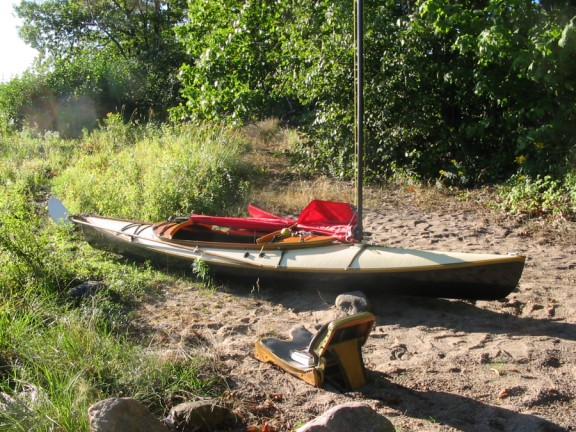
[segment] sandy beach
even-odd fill
[[[202,352],[214,357],[214,366],[229,386],[221,402],[230,407],[245,421],[234,430],[240,431],[252,426],[259,430],[290,431],[337,404],[354,400],[368,404],[391,421],[398,431],[576,431],[576,227],[571,222],[534,220],[521,216],[508,216],[489,208],[481,195],[430,194],[423,199],[409,187],[401,190],[372,192],[365,212],[364,229],[372,233],[371,242],[397,247],[460,251],[465,252],[516,253],[528,257],[518,288],[504,300],[476,302],[428,298],[383,296],[376,292],[364,292],[376,317],[376,326],[363,351],[370,383],[355,392],[343,393],[334,388],[317,389],[283,372],[272,365],[259,362],[253,356],[254,340],[265,335],[288,335],[291,328],[302,324],[313,332],[325,323],[344,314],[334,306],[337,293],[315,290],[288,290],[270,286],[223,286],[211,291],[197,289],[183,283],[165,288],[162,297],[145,302],[137,312],[137,321],[152,349],[174,356]]]

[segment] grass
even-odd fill
[[[354,202],[354,188],[351,182],[340,181],[321,176],[313,179],[302,176],[298,167],[291,164],[291,152],[301,140],[295,130],[283,128],[277,119],[267,119],[259,123],[250,125],[243,129],[243,133],[249,143],[249,152],[244,155],[244,159],[247,164],[257,167],[252,173],[251,179],[253,184],[249,194],[249,202],[264,206],[266,210],[279,214],[291,214],[298,213],[313,199],[319,199]]]
[[[247,144],[239,133],[219,126],[201,125],[167,126],[159,128],[145,128],[138,134],[126,134],[124,125],[118,126],[116,117],[110,117],[107,123],[113,126],[95,132],[84,139],[69,165],[53,180],[53,192],[62,199],[73,212],[91,212],[111,216],[143,220],[161,220],[173,215],[183,215],[191,213],[224,213],[236,211],[243,201],[246,188],[247,167],[238,161]],[[116,144],[126,135],[130,136],[127,145]]]
[[[151,217],[174,212],[185,212],[197,202],[205,200],[219,210],[237,208],[244,198],[245,168],[236,162],[244,148],[244,140],[239,133],[213,126],[140,128],[119,124],[112,116],[105,127],[76,141],[64,140],[53,134],[42,135],[27,131],[0,136],[0,288],[0,431],[89,431],[87,408],[98,400],[115,396],[132,396],[146,404],[159,417],[178,401],[220,393],[220,376],[210,355],[200,351],[169,358],[148,349],[148,341],[136,336],[131,318],[133,307],[146,296],[159,291],[159,287],[174,282],[174,277],[146,266],[123,263],[104,253],[91,249],[69,228],[56,226],[49,221],[45,209],[45,198],[57,191],[77,211],[105,211],[114,215]],[[80,299],[70,299],[70,288],[88,280],[101,281],[101,288],[96,293]],[[115,190],[114,199],[107,196]],[[140,196],[144,205],[136,203]]]

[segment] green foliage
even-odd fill
[[[526,214],[532,216],[550,215],[559,216],[568,219],[574,219],[576,215],[576,176],[572,172],[562,180],[557,180],[549,176],[538,176],[534,178],[523,175],[515,175],[503,185],[497,188],[501,200],[499,206],[507,211],[517,214]]]
[[[284,2],[243,1],[233,0],[214,2],[203,0],[188,0],[188,20],[177,28],[180,39],[194,62],[182,66],[181,75],[184,85],[182,94],[187,100],[186,105],[173,110],[173,118],[180,119],[184,118],[239,122],[258,119],[266,115],[273,115],[270,109],[278,109],[282,104],[275,96],[272,90],[277,83],[276,72],[278,59],[276,55],[279,45],[276,29],[283,24]]]
[[[455,3],[442,0],[421,1],[409,17],[402,16],[396,21],[398,28],[388,46],[395,47],[382,60],[381,69],[388,77],[376,73],[377,81],[385,83],[375,95],[376,105],[385,107],[380,128],[381,153],[411,166],[412,170],[425,178],[433,178],[438,172],[453,173],[453,161],[458,161],[459,171],[465,173],[456,184],[468,185],[497,180],[514,172],[517,167],[515,160],[521,156],[529,161],[522,168],[533,173],[549,173],[570,169],[566,156],[574,143],[568,132],[573,126],[574,110],[574,94],[558,86],[576,71],[574,67],[560,64],[572,48],[560,48],[560,35],[566,19],[543,10],[538,3],[521,0],[511,3],[489,2],[482,8],[473,3]],[[454,181],[455,175],[446,180]]]
[[[0,286],[9,292],[16,292],[29,286],[34,285],[49,292],[58,289],[62,267],[62,263],[55,259],[48,259],[51,255],[51,249],[48,238],[39,236],[40,223],[35,214],[35,207],[26,196],[10,188],[4,188],[4,193],[0,199],[0,249],[2,253],[0,257],[0,267],[3,271],[0,277]]]
[[[42,86],[42,82],[29,72],[25,72],[21,77],[16,77],[6,83],[0,83],[0,132],[2,135],[11,130],[21,129],[25,125],[31,105],[31,101],[41,92]]]
[[[271,116],[298,118],[300,122],[314,121],[315,127],[309,131],[311,146],[306,147],[306,162],[324,168],[335,165],[334,158],[340,163],[336,173],[341,174],[352,153],[349,147],[335,147],[335,140],[350,139],[351,106],[353,102],[350,97],[352,66],[351,20],[347,19],[350,7],[341,2],[318,1],[310,3],[290,1],[263,2],[250,0],[214,3],[203,0],[189,0],[188,22],[178,28],[178,32],[193,61],[181,68],[184,88],[182,93],[187,103],[172,111],[173,118],[224,120],[240,123]],[[312,108],[316,114],[307,117]],[[330,146],[330,151],[322,150]]]
[[[21,308],[3,304],[0,308],[0,350],[9,354],[10,380],[0,379],[0,390],[13,399],[4,407],[0,419],[3,430],[16,430],[37,431],[58,429],[64,431],[88,431],[87,409],[90,405],[105,398],[124,394],[134,397],[151,407],[154,412],[162,414],[177,401],[192,395],[200,396],[209,395],[216,381],[208,376],[203,379],[199,377],[206,368],[208,359],[197,356],[171,362],[154,354],[145,353],[143,349],[116,335],[104,332],[89,322],[71,312],[47,322],[40,319],[44,311],[33,310],[23,313]]]
[[[317,1],[315,2],[292,2],[290,7],[291,15],[286,21],[282,36],[282,49],[279,73],[281,80],[280,88],[296,98],[301,105],[311,110],[310,114],[306,113],[309,126],[306,131],[307,138],[299,149],[298,163],[306,165],[313,171],[325,171],[336,177],[349,177],[354,167],[353,127],[354,121],[354,88],[353,84],[354,68],[354,27],[353,2],[333,1]]]
[[[102,254],[84,244],[77,246],[71,232],[65,228],[58,228],[52,223],[46,224],[46,219],[39,216],[46,212],[37,206],[29,197],[14,187],[6,187],[0,201],[0,265],[2,269],[0,276],[0,295],[10,299],[22,298],[27,302],[26,296],[35,290],[39,294],[44,294],[48,297],[63,300],[71,286],[90,279],[104,281],[108,289],[99,299],[109,313],[113,307],[106,303],[114,302],[114,292],[125,301],[143,294],[151,282],[159,278],[149,269],[141,266],[130,266],[102,260]],[[117,327],[107,314],[99,314],[105,327]]]
[[[183,47],[178,42],[172,28],[184,18],[184,0],[146,1],[120,0],[111,5],[107,1],[55,0],[38,1],[22,0],[14,9],[23,21],[20,31],[22,39],[41,53],[34,70],[34,75],[30,74],[9,84],[12,101],[19,99],[7,109],[2,103],[3,92],[0,87],[0,117],[7,117],[17,128],[25,121],[41,130],[59,131],[63,136],[79,136],[83,128],[94,128],[99,120],[108,112],[121,112],[130,118],[165,120],[167,109],[180,103],[178,69],[186,57]]]
[[[56,131],[65,137],[80,137],[83,129],[94,129],[105,115],[110,112],[120,112],[127,117],[135,119],[163,119],[168,106],[176,104],[178,99],[177,94],[167,95],[167,89],[175,93],[174,84],[166,87],[167,83],[142,70],[142,66],[135,59],[115,58],[109,49],[76,52],[73,63],[68,59],[51,59],[51,67],[39,68],[34,74],[27,73],[4,84],[0,84],[0,128],[20,130],[24,127],[32,127],[40,131]]]
[[[75,212],[93,212],[104,215],[144,220],[160,220],[172,215],[188,214],[193,211],[199,213],[216,213],[236,209],[243,199],[246,186],[244,178],[245,174],[242,164],[237,161],[245,145],[238,134],[225,128],[204,124],[142,128],[126,127],[117,116],[109,116],[104,128],[87,135],[82,142],[83,148],[65,171],[54,179],[54,192]]]
[[[97,401],[122,394],[132,396],[147,404],[155,413],[162,414],[175,402],[185,397],[208,395],[214,391],[217,381],[208,371],[212,366],[208,359],[198,354],[177,360],[156,356],[123,335],[129,326],[129,303],[162,281],[163,276],[146,267],[125,265],[105,259],[102,254],[77,241],[69,230],[47,223],[44,213],[30,198],[11,186],[4,186],[0,201],[0,382],[0,392],[4,395],[0,417],[0,429],[8,431],[42,431],[47,430],[88,431],[87,408]],[[79,306],[69,301],[68,289],[84,280],[101,280],[105,286],[101,291],[83,300]]]
[[[193,263],[192,267],[194,275],[203,283],[206,288],[211,288],[214,286],[214,282],[213,275],[209,266],[206,262],[201,259],[196,259]]]
[[[143,402],[157,414],[162,415],[177,401],[214,394],[218,389],[218,380],[213,371],[213,360],[192,349],[189,356],[176,359],[156,355],[148,350],[147,342],[130,337],[132,304],[168,281],[170,277],[141,265],[131,265],[110,259],[106,254],[90,248],[73,230],[50,223],[43,204],[52,184],[69,165],[89,159],[89,153],[97,162],[115,164],[114,157],[124,158],[141,149],[150,165],[176,159],[181,165],[193,159],[191,148],[203,147],[209,155],[193,156],[210,167],[196,167],[214,173],[232,163],[243,143],[233,132],[214,127],[148,128],[126,125],[118,115],[111,115],[98,133],[86,134],[82,141],[63,140],[55,133],[40,135],[26,128],[23,132],[5,131],[0,133],[0,302],[0,392],[3,396],[0,417],[0,429],[8,431],[89,431],[87,408],[98,400],[120,395],[132,396]],[[71,288],[90,280],[103,282],[98,291],[79,297],[71,297]],[[219,183],[215,179],[202,183],[213,195],[220,192],[206,184]],[[195,139],[200,141],[194,145],[187,145]],[[135,191],[140,185],[129,185]],[[158,156],[168,152],[165,159]],[[234,161],[235,174],[239,170]]]
[[[16,9],[24,21],[22,37],[45,54],[32,74],[0,88],[0,121],[5,129],[34,123],[41,129],[60,130],[63,136],[77,136],[83,127],[91,127],[108,112],[122,112],[125,119],[163,119],[169,110],[174,121],[206,119],[238,124],[273,116],[298,123],[306,137],[298,148],[296,162],[311,171],[322,171],[337,177],[350,177],[354,171],[353,119],[354,103],[354,2],[341,0],[302,2],[293,0],[261,1],[252,0],[213,2],[205,0],[117,1],[111,9],[106,1],[50,0],[41,2],[22,0]],[[376,0],[365,4],[365,133],[366,173],[369,180],[382,180],[408,172],[423,180],[439,180],[449,185],[466,186],[503,180],[518,170],[517,159],[523,159],[522,171],[530,176],[549,175],[559,179],[572,168],[574,160],[576,101],[576,8],[569,2],[536,2],[528,0],[472,2],[468,1],[426,0],[404,3]]]
[[[465,1],[429,0],[401,4],[384,0],[377,0],[365,5],[365,36],[366,166],[369,179],[382,179],[408,171],[423,179],[440,179],[452,185],[469,185],[500,180],[515,172],[517,157],[526,158],[525,172],[559,175],[571,166],[575,119],[575,53],[574,8],[561,4],[545,4],[524,0],[505,3],[493,0],[480,4]],[[184,93],[188,103],[177,111],[178,115],[219,119],[229,115],[237,121],[247,121],[276,101],[287,100],[299,110],[298,119],[306,128],[307,139],[299,150],[299,163],[315,171],[324,171],[339,177],[350,177],[353,171],[354,22],[352,1],[330,1],[298,2],[287,0],[265,4],[248,0],[223,8],[201,0],[189,1],[189,23],[180,28],[181,39],[195,60],[183,69]],[[261,90],[270,97],[262,100]]]
[[[0,160],[0,187],[12,187],[26,194],[30,193],[34,196],[47,191],[50,186],[50,180],[56,171],[60,170],[67,162],[69,153],[76,144],[72,141],[61,139],[57,133],[47,133],[42,136],[27,128],[19,132],[12,131],[0,133],[0,152],[3,156]]]

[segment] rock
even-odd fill
[[[89,421],[91,432],[169,432],[169,429],[153,416],[145,406],[136,400],[131,398],[111,398],[96,403],[88,409]]]
[[[94,295],[98,290],[102,289],[106,285],[100,281],[87,281],[83,283],[72,288],[67,292],[67,296],[69,300],[75,303],[78,303],[85,297]]]
[[[222,424],[234,418],[233,414],[226,408],[217,404],[215,401],[205,400],[200,401],[186,402],[178,405],[172,408],[166,421],[170,426],[175,427],[180,431],[187,432],[193,432],[203,430],[211,430]]]
[[[335,304],[339,309],[352,314],[369,311],[371,307],[369,301],[363,292],[359,291],[352,292],[346,293],[339,295],[336,299]]]
[[[320,416],[299,428],[295,432],[348,432],[352,431],[373,432],[396,432],[393,424],[385,417],[377,413],[370,406],[357,402],[350,402],[333,407]]]

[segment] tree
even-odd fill
[[[545,9],[539,3],[528,0],[505,2],[497,0],[474,1],[424,0],[402,3],[385,0],[366,2],[365,28],[366,169],[372,178],[386,178],[404,170],[425,179],[440,179],[451,184],[470,185],[502,179],[519,169],[540,173],[549,173],[571,169],[575,154],[576,49],[574,7],[560,2]],[[300,49],[284,51],[284,55],[299,72],[295,75],[283,73],[283,85],[289,84],[301,100],[314,104],[314,121],[311,125],[312,145],[304,149],[302,159],[338,175],[351,175],[352,85],[352,65],[351,34],[352,13],[350,1],[316,1],[296,8],[300,15],[294,23],[288,24],[289,40],[282,48],[293,46]]]
[[[181,73],[184,87],[182,93],[186,100],[186,105],[175,111],[174,116],[178,118],[200,118],[212,120],[242,122],[276,114],[283,110],[282,94],[277,98],[274,89],[280,85],[278,81],[278,58],[280,51],[279,30],[284,23],[287,2],[260,0],[226,0],[218,2],[207,0],[188,0],[188,20],[177,29],[180,40],[189,53],[191,62],[183,66]]]
[[[544,9],[540,3],[529,0],[470,2],[453,3],[443,0],[427,0],[422,2],[418,12],[418,23],[437,37],[445,38],[449,56],[442,86],[453,85],[459,108],[458,122],[454,126],[455,137],[460,141],[450,149],[450,155],[472,175],[474,180],[487,173],[491,177],[508,174],[518,168],[539,173],[552,173],[570,168],[570,153],[576,143],[574,136],[576,73],[576,40],[573,28],[575,8],[559,2]]]
[[[22,0],[15,10],[24,21],[20,31],[22,38],[41,53],[43,65],[39,72],[50,75],[49,83],[53,86],[54,96],[59,99],[89,98],[98,103],[98,113],[123,110],[127,116],[152,114],[161,119],[165,117],[167,109],[179,103],[180,84],[177,78],[179,69],[186,56],[173,31],[173,27],[184,19],[186,2],[182,0],[47,0],[42,1]]]

